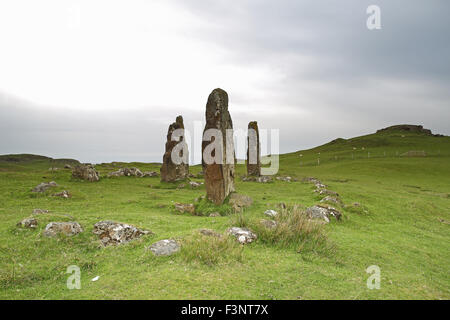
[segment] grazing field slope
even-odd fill
[[[281,155],[279,176],[291,176],[291,182],[274,179],[270,183],[244,182],[245,166],[238,165],[236,176],[236,191],[253,198],[253,204],[242,213],[213,217],[177,213],[174,209],[174,202],[193,203],[195,198],[205,194],[204,185],[194,189],[161,182],[159,177],[106,177],[107,173],[117,170],[120,166],[137,167],[143,171],[159,171],[159,164],[133,163],[113,163],[95,165],[102,178],[98,183],[72,179],[70,169],[64,169],[64,160],[56,161],[42,157],[0,158],[0,299],[408,299],[450,299],[450,138],[410,132],[389,130],[348,140],[338,139],[317,148]],[[321,201],[312,184],[302,180],[306,177],[315,177],[339,194],[344,204],[335,207],[342,212],[342,220],[319,226],[317,234],[289,220],[276,234],[257,229],[258,238],[255,242],[242,246],[232,239],[222,240],[198,235],[196,229],[207,228],[223,234],[228,227],[241,225],[256,226],[267,209],[278,210],[281,202],[300,211]],[[97,236],[92,233],[93,225],[102,219],[127,223],[154,232],[120,246],[101,247]],[[41,233],[50,221],[78,221],[85,231],[73,237],[46,238]],[[183,245],[181,251],[171,256],[155,257],[147,247],[160,239],[176,239]],[[81,271],[81,289],[69,290],[66,285],[69,265],[77,265]],[[37,215],[38,225],[34,230],[15,226],[19,221],[30,216],[35,208],[50,210],[47,214]],[[380,289],[368,289],[366,283],[370,275],[365,270],[374,264],[381,269]],[[31,193],[31,189],[40,183],[54,181],[59,185],[43,193]],[[51,195],[67,189],[73,197],[66,199]],[[190,172],[199,173],[201,166],[192,166]],[[192,181],[203,182],[202,178],[191,178]],[[218,208],[219,212],[226,213],[226,208]],[[98,275],[98,281],[90,281]]]

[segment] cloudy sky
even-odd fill
[[[373,132],[380,128],[399,123],[421,124],[437,133],[450,134],[450,43],[448,34],[450,30],[450,1],[446,0],[333,0],[269,0],[151,0],[105,1],[45,0],[0,0],[0,153],[32,153],[58,157],[71,157],[85,162],[124,161],[161,162],[168,125],[181,113],[194,139],[194,128],[201,129],[207,98],[212,89],[219,87],[229,92],[230,108],[235,128],[246,128],[249,121],[257,120],[261,129],[280,129],[280,152],[288,152],[315,146],[339,137],[347,138]],[[381,10],[381,30],[369,30],[366,25],[368,5],[377,4]]]

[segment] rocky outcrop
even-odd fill
[[[424,129],[422,125],[409,125],[405,124],[403,125],[396,125],[385,128],[378,130],[377,129],[377,133],[389,131],[404,131],[409,132],[422,133],[428,135],[432,135],[432,131],[428,129]]]
[[[83,230],[79,223],[75,222],[50,222],[46,227],[43,233],[44,236],[49,237],[54,237],[60,234],[63,234],[67,236],[72,236],[81,233]]]
[[[130,168],[124,167],[126,168],[120,168],[119,170],[112,172],[109,173],[108,176],[109,177],[131,176],[138,177],[144,177],[145,175],[142,171],[135,167]]]
[[[204,129],[202,147],[202,163],[206,189],[207,198],[218,205],[222,204],[229,194],[234,191],[235,158],[233,136],[233,126],[231,117],[228,108],[228,95],[223,89],[214,89],[209,96],[206,107],[206,124]],[[222,138],[219,142],[212,137],[218,136],[211,129],[215,129],[217,133],[221,132]]]
[[[184,125],[182,116],[178,116],[175,122],[170,125],[168,131],[167,136],[167,140],[165,146],[165,152],[163,156],[163,162],[160,170],[161,174],[161,181],[172,182],[186,179],[189,174],[189,156],[186,143],[184,139]],[[177,134],[179,141],[173,140],[173,134],[176,129],[179,134],[178,130],[182,130],[182,135]],[[172,159],[172,153],[175,152],[177,157],[180,163],[174,163]],[[181,149],[180,146],[184,146]],[[178,148],[175,150],[174,152],[174,148]]]
[[[94,225],[93,233],[99,236],[100,239],[103,246],[124,244],[134,239],[140,238],[143,235],[150,234],[152,231],[143,230],[131,225],[127,224],[110,221],[100,221]]]
[[[98,172],[95,169],[92,165],[88,164],[82,164],[74,167],[72,171],[72,177],[93,182],[99,181],[100,180]]]
[[[272,177],[268,176],[247,176],[242,178],[242,181],[247,182],[253,182],[264,183],[268,183],[273,181]]]
[[[247,176],[255,176],[259,177],[261,173],[261,168],[260,155],[261,151],[260,148],[259,131],[257,121],[253,121],[248,124],[248,135],[247,140],[248,144],[247,155]]]

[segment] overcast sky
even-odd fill
[[[229,108],[235,128],[246,129],[249,121],[257,120],[261,129],[280,129],[280,149],[282,153],[313,147],[339,137],[347,138],[374,132],[380,128],[400,123],[421,124],[437,133],[450,134],[450,18],[450,0],[340,0],[250,1],[202,0],[102,1],[34,0],[0,0],[0,154],[27,153],[76,158],[84,162],[136,161],[161,162],[168,125],[180,114],[184,117],[186,128],[193,132],[195,122],[203,121],[207,97],[214,88],[220,87],[229,93]],[[381,8],[381,30],[368,30],[366,9],[373,3]]]

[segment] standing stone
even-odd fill
[[[247,175],[252,176],[260,176],[261,172],[260,152],[260,148],[259,133],[257,121],[253,121],[248,124],[248,134],[247,165]]]
[[[232,119],[228,110],[228,95],[223,89],[214,89],[209,96],[206,107],[206,123],[204,131],[204,139],[208,141],[202,141],[202,163],[204,175],[207,197],[216,204],[220,205],[230,193],[234,191],[235,156],[234,152],[233,131]],[[221,147],[215,149],[211,154],[215,159],[219,159],[219,163],[215,162],[211,163],[205,159],[206,154],[204,149],[214,142]],[[205,132],[210,129],[217,129],[222,135],[222,141],[218,141],[206,139]]]
[[[73,168],[72,173],[72,177],[93,182],[99,181],[100,180],[99,175],[95,168],[90,164],[81,164]]]
[[[189,166],[188,161],[189,157],[188,155],[187,146],[184,139],[184,128],[183,119],[181,115],[176,118],[176,122],[172,123],[169,127],[167,135],[167,141],[165,145],[165,152],[163,158],[163,163],[160,170],[161,174],[161,181],[172,182],[186,179],[189,174]],[[179,154],[180,163],[174,163],[172,160],[172,152],[175,147],[180,148]],[[175,130],[182,129],[182,135],[176,135],[179,137],[179,141],[172,140],[172,136]],[[179,147],[183,146],[183,148]]]

